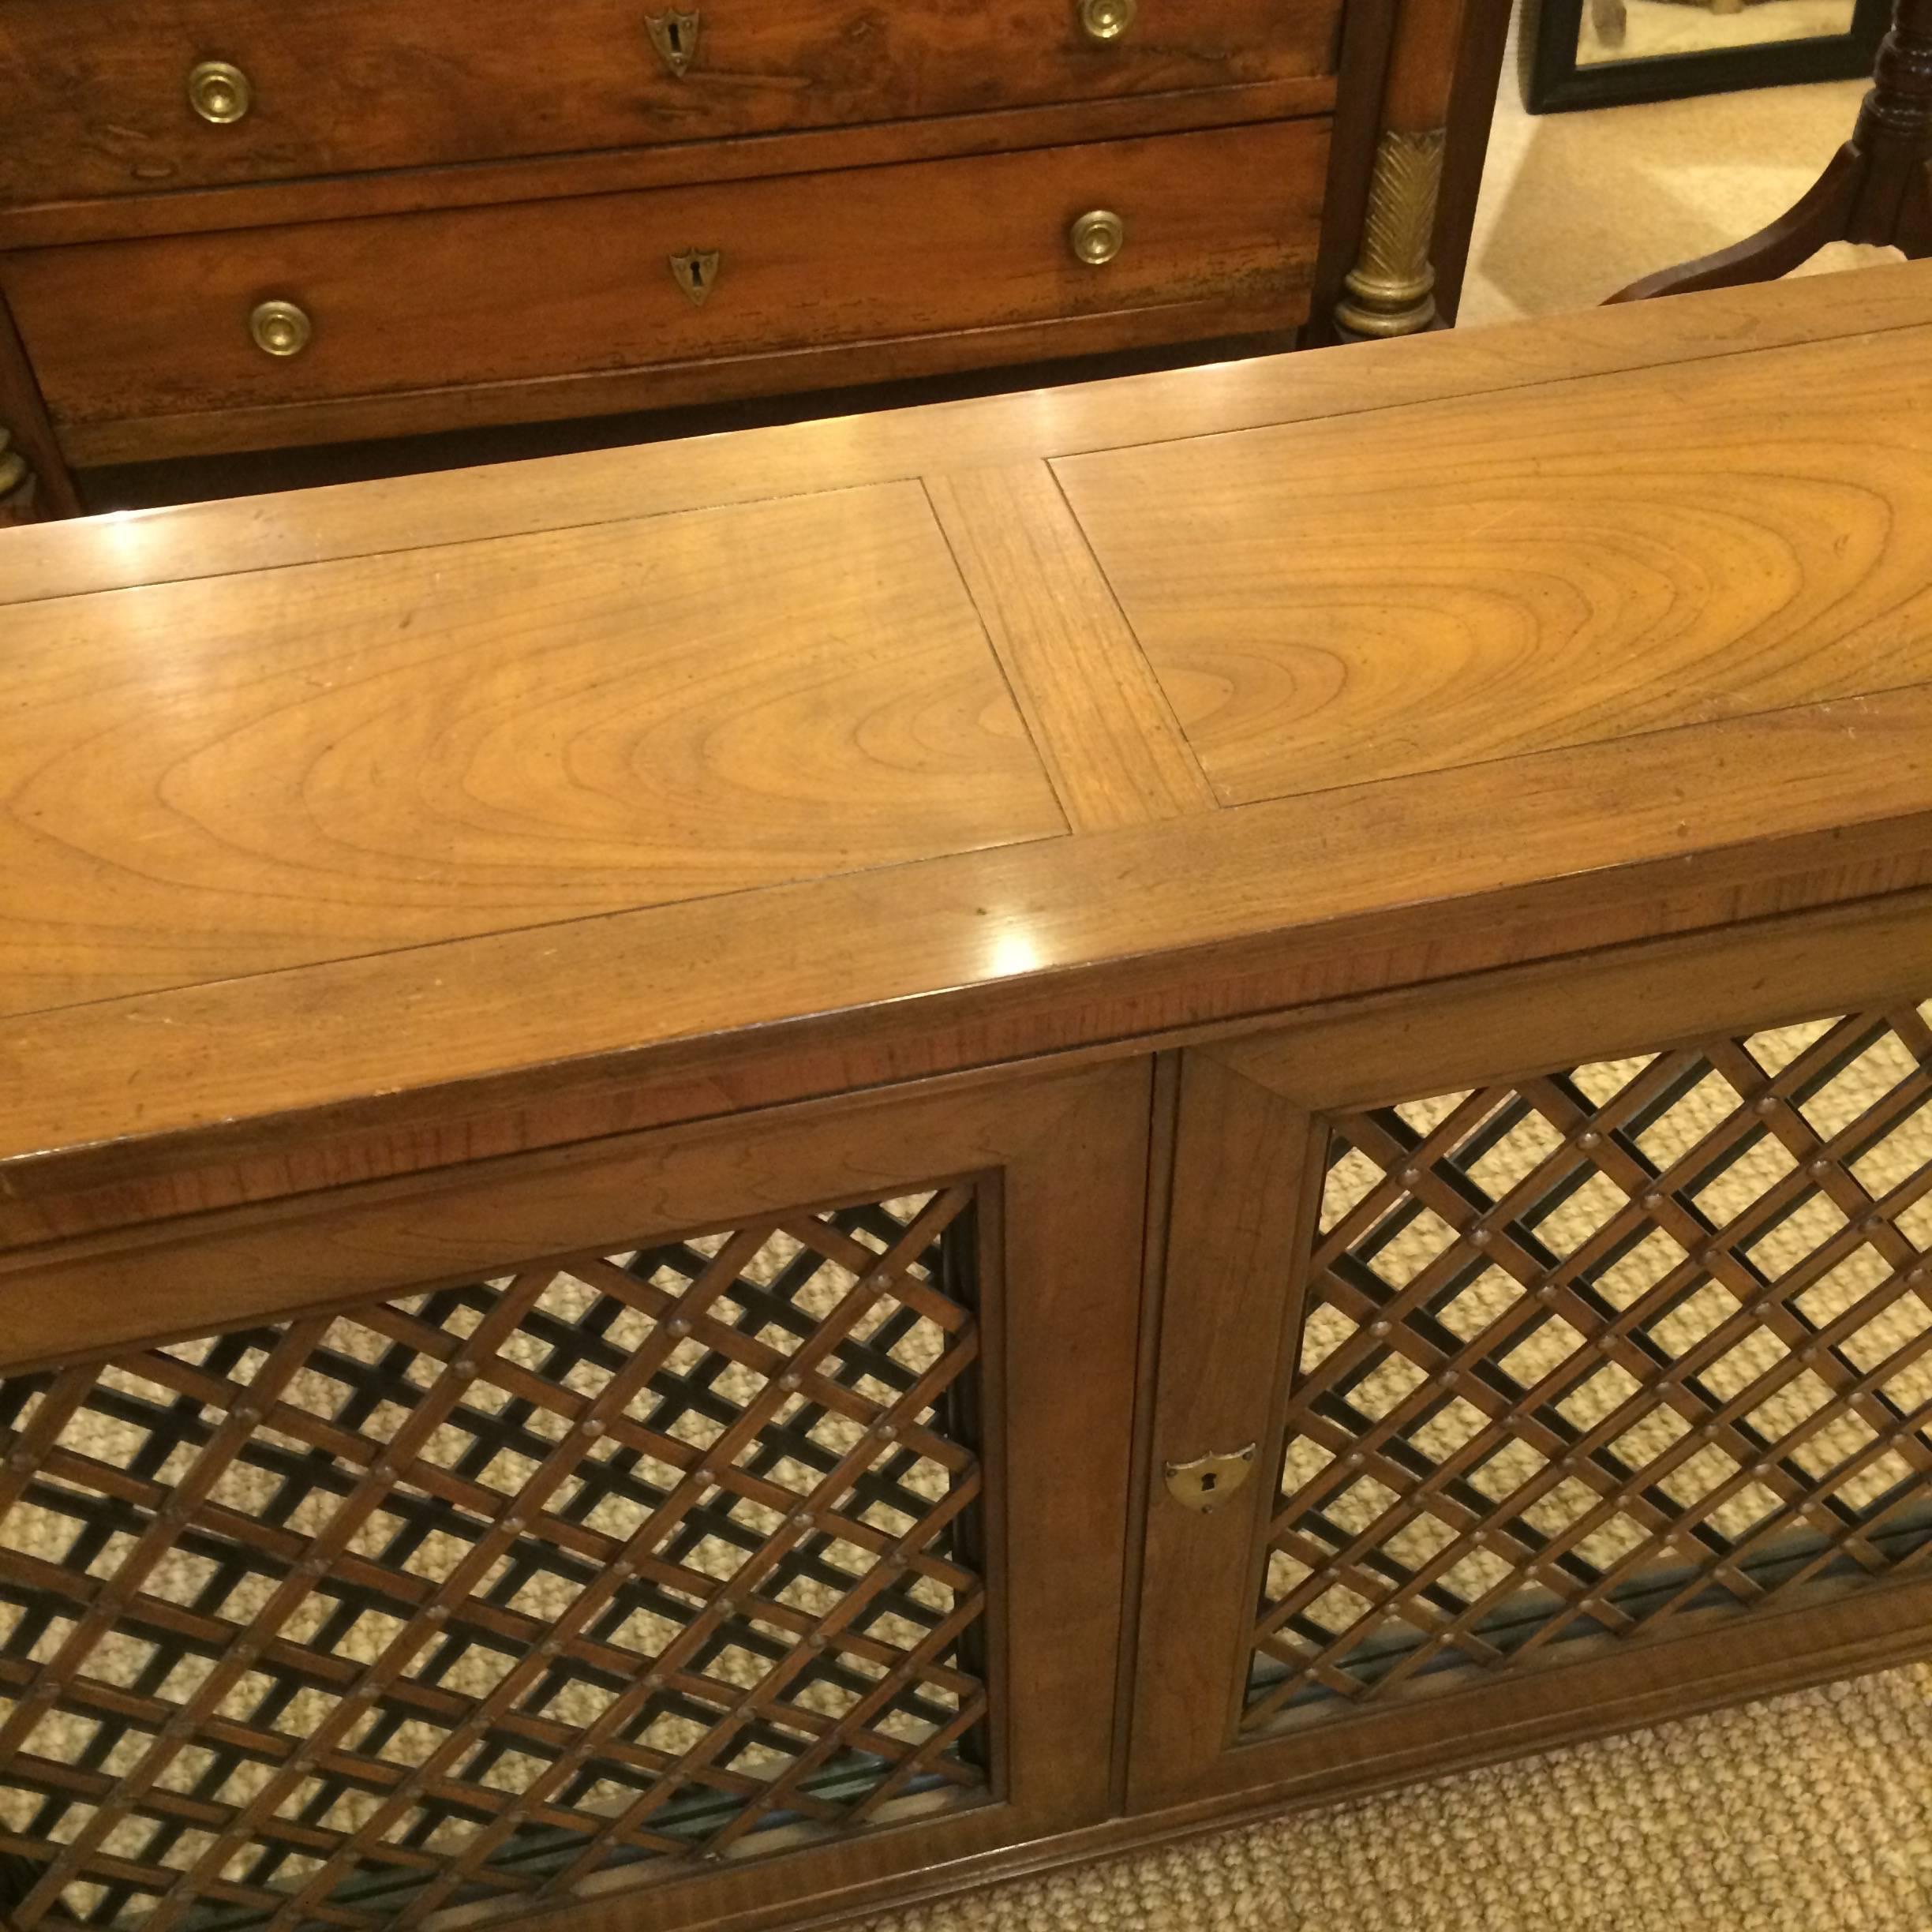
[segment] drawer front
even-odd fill
[[[1318,239],[1328,127],[1314,120],[961,160],[478,209],[25,252],[6,263],[4,286],[56,421],[63,427],[620,371],[1203,301],[1279,307],[1283,327],[1300,319]],[[256,346],[251,318],[271,302],[292,305],[310,331],[298,353],[278,357]],[[1118,255],[1099,266],[1077,259],[1071,236],[1083,215],[1117,212],[1125,231]]]
[[[708,0],[680,13],[655,0],[573,0],[535,10],[516,0],[435,0],[407,8],[364,0],[312,0],[297,8],[249,0],[103,0],[79,18],[69,0],[12,0],[0,7],[0,65],[29,138],[0,144],[0,204],[709,138],[1305,77],[1331,68],[1341,0]],[[191,101],[190,76],[205,62],[225,62],[246,77],[247,105],[238,119],[208,122]],[[241,104],[233,86],[202,98],[218,114]]]

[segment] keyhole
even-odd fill
[[[702,292],[703,286],[704,270],[702,264],[694,260],[690,265],[690,275],[694,290]]]
[[[668,38],[670,51],[674,57],[682,57],[685,52],[682,23],[674,18],[668,25]]]
[[[1217,1473],[1208,1473],[1202,1475],[1199,1481],[1202,1493],[1211,1492],[1217,1486],[1219,1479]]]

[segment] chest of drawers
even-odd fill
[[[1365,183],[1393,47],[1425,40],[1445,98],[1456,50],[1457,0],[1410,0],[1418,27],[1391,0],[712,0],[685,11],[645,0],[566,0],[541,11],[506,3],[119,0],[78,11],[62,0],[0,0],[0,72],[10,134],[0,154],[0,419],[64,508],[77,500],[67,471],[541,422],[1299,328],[1352,258],[1361,197],[1332,192],[1336,178]]]
[[[1932,1636],[1932,586],[1915,532],[1932,511],[1932,263],[1402,342],[0,535],[0,1908],[13,1930],[770,1932],[1924,1655]],[[1440,1786],[1383,1810],[1391,1858],[1443,1820]]]

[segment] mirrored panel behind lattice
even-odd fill
[[[500,1276],[0,1381],[0,1878],[10,1926],[392,1928],[496,1900],[537,1904],[973,1802],[988,1791],[973,1187],[783,1217],[666,1245],[505,1268]]]
[[[1924,1571],[1932,1546],[1932,1002],[1549,1072],[1543,1077],[1331,1116],[1243,1724],[1249,1735],[1397,1701]]]

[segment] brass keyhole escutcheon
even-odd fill
[[[308,314],[297,305],[283,300],[270,300],[256,305],[249,320],[251,337],[256,346],[270,357],[283,359],[298,355],[308,346],[313,334],[313,324]]]
[[[1164,1475],[1167,1489],[1177,1501],[1197,1514],[1211,1514],[1221,1503],[1243,1486],[1253,1467],[1259,1445],[1252,1442],[1238,1451],[1209,1455],[1185,1462],[1165,1463]]]
[[[672,74],[680,79],[685,77],[697,54],[702,24],[702,14],[695,10],[689,12],[673,12],[646,17],[646,25],[653,45]]]
[[[1110,42],[1121,38],[1133,25],[1138,12],[1137,0],[1080,0],[1080,14],[1082,28],[1091,38],[1099,42]]]
[[[702,306],[711,296],[721,268],[721,251],[693,251],[670,257],[671,272],[682,293],[696,306]]]
[[[242,120],[249,112],[253,100],[252,85],[244,72],[229,62],[206,60],[193,66],[188,77],[187,91],[190,103],[196,114],[212,125],[230,125]]]
[[[1126,236],[1122,217],[1112,211],[1102,209],[1084,213],[1073,223],[1069,232],[1070,246],[1076,259],[1088,266],[1102,267],[1113,261],[1121,252]]]

